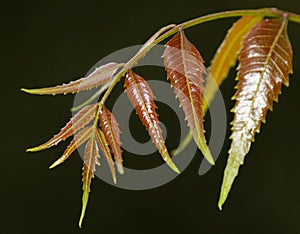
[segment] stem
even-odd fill
[[[293,13],[282,11],[275,8],[262,8],[264,9],[252,10],[235,10],[215,13],[193,19],[180,24],[175,27],[171,25],[165,27],[160,30],[149,39],[145,44],[136,54],[120,71],[117,75],[117,77],[108,89],[105,94],[101,100],[101,105],[103,105],[116,84],[127,71],[127,70],[132,68],[135,64],[149,52],[149,50],[162,41],[177,32],[179,28],[185,29],[194,26],[207,22],[219,19],[234,17],[247,16],[253,16],[276,17],[280,17],[284,14],[288,14],[288,20],[293,22],[300,23],[300,15]],[[168,30],[167,32],[159,36],[164,30]],[[167,29],[171,28],[170,30]],[[155,39],[153,38],[158,37]]]

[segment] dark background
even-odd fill
[[[81,173],[82,161],[76,152],[64,165],[49,171],[48,166],[64,151],[65,143],[49,150],[33,154],[25,153],[26,148],[41,143],[57,132],[71,116],[69,110],[72,106],[74,96],[34,96],[20,92],[20,87],[38,87],[58,84],[79,78],[100,59],[116,50],[143,42],[157,30],[167,24],[180,22],[209,13],[231,9],[249,8],[274,7],[300,13],[300,4],[295,1],[242,1],[238,0],[216,1],[198,1],[186,0],[178,2],[158,1],[79,1],[12,1],[8,4],[2,5],[1,22],[2,111],[1,116],[3,128],[1,141],[2,159],[1,175],[1,233],[174,233],[300,233],[299,211],[300,207],[299,133],[300,127],[299,95],[300,91],[300,48],[299,44],[300,26],[293,23],[289,24],[289,34],[294,50],[294,69],[289,88],[284,87],[279,104],[274,104],[274,112],[268,114],[267,121],[251,150],[222,212],[217,209],[217,200],[230,142],[228,137],[215,167],[202,177],[197,174],[202,155],[195,156],[189,167],[173,181],[161,187],[146,191],[130,191],[113,187],[96,178],[93,182],[89,204],[82,231],[77,227],[81,208]],[[205,24],[187,30],[188,37],[200,50],[208,64],[234,18]],[[223,85],[222,89],[228,112],[228,130],[232,115],[229,111],[234,104],[230,99],[234,92],[234,72]]]

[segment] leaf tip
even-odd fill
[[[82,198],[82,209],[80,218],[79,223],[79,227],[82,228],[82,227],[83,217],[84,219],[86,209],[89,196],[89,192],[86,190],[84,190]]]
[[[56,161],[48,167],[50,168],[48,169],[52,169],[61,163],[58,159],[57,161]]]
[[[222,210],[222,206],[224,202],[225,201],[221,201],[221,198],[218,203],[218,207],[221,212]]]
[[[124,170],[123,165],[116,163],[116,166],[118,171],[122,176],[124,174]]]
[[[38,93],[36,89],[31,89],[21,88],[21,91],[24,92],[28,93],[29,94],[39,94],[39,91]]]
[[[211,165],[215,165],[215,163],[210,151],[208,147],[203,141],[202,139],[199,144],[199,147],[205,158]]]
[[[113,176],[113,180],[114,184],[117,184],[116,177],[115,173]]]
[[[173,161],[170,159],[171,160],[167,160],[166,162],[171,169],[178,174],[180,174],[180,171]]]
[[[34,152],[38,151],[38,147],[32,147],[34,148],[30,148],[26,149],[26,152]]]

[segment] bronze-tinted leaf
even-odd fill
[[[198,147],[208,161],[214,165],[214,161],[207,145],[204,133],[203,120],[202,103],[203,81],[204,83],[203,75],[206,71],[203,62],[204,62],[198,50],[186,37],[182,29],[180,29],[178,33],[166,44],[166,48],[163,55],[168,77],[169,78],[182,107],[186,117],[194,139]]]
[[[159,125],[158,117],[156,111],[156,106],[154,102],[154,96],[151,89],[145,80],[140,76],[135,73],[131,70],[129,70],[125,78],[125,84],[126,92],[140,119],[146,128],[153,142],[164,159],[171,169],[178,173],[180,172],[173,162],[166,148],[164,139],[162,135],[162,131]]]
[[[79,225],[81,228],[82,223],[85,213],[88,201],[90,189],[91,181],[94,176],[94,173],[96,169],[96,165],[100,165],[98,158],[100,157],[98,148],[97,143],[95,139],[95,129],[93,129],[93,132],[91,137],[87,143],[85,148],[84,159],[84,163],[82,176],[83,186],[82,206],[82,210],[80,218]]]
[[[121,67],[123,66],[123,64],[119,64],[117,63],[111,62],[98,68],[86,77],[71,82],[67,84],[60,85],[53,87],[42,88],[36,89],[23,89],[21,90],[31,94],[46,95],[66,94],[69,93],[76,93],[80,91],[91,89],[104,84],[108,82],[113,76],[116,71]]]
[[[220,210],[227,197],[233,182],[238,173],[239,166],[243,164],[244,158],[250,149],[251,141],[253,141],[255,133],[259,131],[261,122],[264,122],[268,109],[272,108],[273,101],[277,99],[281,91],[281,87],[282,83],[288,86],[288,76],[292,71],[292,50],[287,33],[287,18],[281,19],[267,19],[260,22],[253,28],[244,40],[242,49],[240,53],[240,62],[238,74],[238,80],[237,91],[235,95],[236,103],[233,109],[235,116],[233,122],[232,133],[231,137],[232,141],[227,164],[224,175],[219,203]]]
[[[99,111],[99,120],[101,128],[110,147],[114,156],[118,172],[122,175],[124,173],[123,164],[122,154],[120,136],[120,131],[117,120],[116,119],[110,111],[104,106],[102,106],[102,107]]]
[[[113,162],[112,156],[110,151],[108,142],[107,141],[103,132],[98,128],[96,134],[96,138],[97,142],[101,149],[105,157],[111,172],[113,180],[113,181],[116,185],[116,174],[114,164],[114,160]]]
[[[62,163],[79,147],[85,142],[88,140],[91,135],[92,130],[92,126],[88,126],[78,132],[68,146],[61,157],[52,164],[49,168],[51,169]]]
[[[87,106],[82,109],[72,118],[70,120],[61,130],[58,134],[45,143],[39,146],[32,148],[26,150],[29,152],[31,152],[43,150],[51,147],[58,144],[61,141],[66,139],[76,133],[81,129],[83,128],[95,117],[98,105],[97,102],[96,104],[92,104]]]

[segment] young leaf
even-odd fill
[[[104,106],[102,106],[102,107],[99,111],[99,120],[101,128],[108,143],[112,151],[116,163],[117,169],[120,174],[124,174],[123,163],[122,154],[120,136],[120,131],[117,120],[115,118],[109,110]]]
[[[178,169],[170,157],[168,152],[162,135],[162,131],[159,125],[158,117],[156,111],[156,106],[154,102],[154,96],[149,86],[145,80],[140,76],[135,73],[131,70],[129,70],[125,78],[125,84],[126,92],[130,101],[134,107],[140,119],[146,128],[153,142],[164,160],[174,172],[180,173]]]
[[[71,82],[67,84],[60,85],[53,87],[42,88],[36,89],[21,89],[21,90],[31,94],[46,95],[53,95],[60,94],[75,93],[79,92],[79,91],[91,89],[97,87],[106,83],[112,78],[114,74],[118,69],[124,65],[125,64],[120,64],[112,62],[105,65],[103,65],[98,68],[86,77]]]
[[[112,156],[110,152],[109,145],[107,141],[103,132],[98,128],[97,130],[96,137],[97,142],[101,149],[105,157],[110,169],[114,183],[116,184],[116,174],[114,165],[114,161],[112,160]]]
[[[59,133],[45,143],[39,146],[25,150],[28,152],[33,152],[43,150],[51,147],[58,144],[61,141],[66,139],[76,133],[81,129],[83,128],[95,117],[98,104],[96,103],[97,104],[92,104],[87,106],[82,109],[72,118],[70,120],[61,130]]]
[[[100,157],[98,147],[95,138],[95,129],[93,129],[92,135],[87,143],[85,148],[84,159],[84,163],[82,176],[83,186],[82,206],[82,210],[79,223],[79,227],[83,226],[82,225],[82,222],[84,217],[87,205],[89,196],[90,188],[91,181],[94,176],[94,173],[96,169],[96,165],[100,165],[98,158]]]
[[[228,32],[224,40],[218,49],[211,63],[210,71],[207,77],[206,85],[204,91],[204,100],[202,109],[203,111],[203,115],[205,116],[209,106],[215,95],[218,88],[222,83],[226,79],[231,67],[235,65],[239,52],[242,46],[242,42],[244,38],[251,29],[255,24],[264,18],[261,16],[244,16],[236,22]],[[171,152],[173,156],[177,155],[185,149],[193,138],[193,136],[190,131],[180,146],[176,149]]]
[[[281,91],[281,83],[288,85],[288,76],[292,71],[292,48],[287,33],[287,24],[288,20],[284,17],[283,19],[267,19],[260,22],[254,26],[243,42],[243,46],[239,57],[240,61],[239,70],[237,77],[239,81],[237,87],[237,91],[235,95],[236,103],[233,109],[235,116],[232,125],[232,133],[231,137],[232,141],[227,164],[225,170],[218,207],[221,208],[227,197],[233,182],[238,173],[239,166],[243,164],[245,155],[248,153],[251,143],[254,139],[255,132],[259,132],[261,122],[265,121],[267,110],[272,108],[273,100],[277,101],[278,96]]]
[[[209,75],[204,92],[204,96],[206,100],[203,106],[203,112],[206,112],[209,104],[214,97],[218,87],[219,87],[227,76],[229,72],[231,67],[235,65],[238,55],[242,47],[242,42],[253,26],[264,18],[261,16],[244,16],[236,22],[228,32],[224,40],[218,49],[211,63]]]
[[[89,138],[91,134],[92,128],[91,126],[88,126],[78,132],[68,146],[61,157],[52,164],[49,168],[50,169],[51,169],[62,163],[80,146],[89,139]]]
[[[167,71],[168,79],[170,79],[171,83],[183,109],[195,141],[198,147],[208,161],[212,164],[214,164],[214,160],[206,143],[203,124],[202,100],[203,84],[204,80],[203,77],[203,73],[206,73],[203,63],[204,62],[198,50],[186,37],[182,29],[180,29],[178,33],[166,44],[166,48],[163,55],[164,59],[164,63]]]

